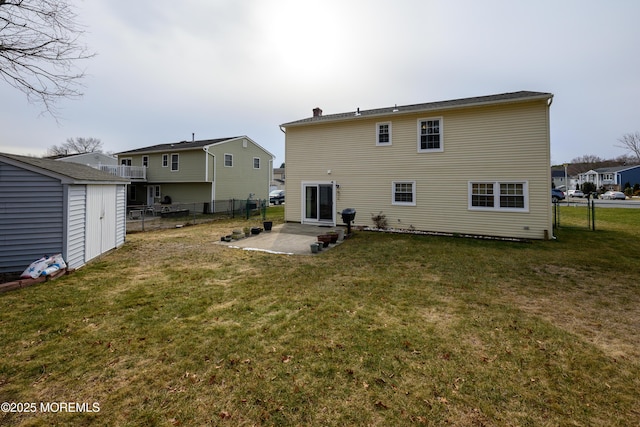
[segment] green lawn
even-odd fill
[[[236,250],[214,244],[220,236],[250,223],[229,220],[177,229],[128,235],[126,246],[57,281],[0,295],[0,402],[59,402],[98,403],[99,413],[0,413],[0,425],[125,425],[129,426],[256,425],[322,425],[603,426],[640,425],[640,209],[599,209],[596,233],[587,230],[582,210],[562,206],[562,225],[555,241],[519,243],[364,232],[319,256],[286,256]],[[282,222],[282,208],[269,208],[269,217]]]

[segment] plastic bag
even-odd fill
[[[57,254],[52,256],[45,256],[35,261],[22,273],[21,278],[36,278],[40,276],[45,276],[67,267],[67,266],[61,254]]]

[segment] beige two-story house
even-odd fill
[[[269,188],[272,174],[274,155],[246,136],[239,137],[186,141],[156,145],[117,153],[119,163],[126,166],[137,167],[144,167],[146,171],[144,179],[132,180],[128,195],[128,204],[150,206],[168,201],[172,204],[200,204],[205,212],[213,212],[228,208],[227,201],[231,199],[268,199]]]
[[[553,94],[523,91],[495,95],[325,115],[319,107],[313,110],[314,116],[280,125],[285,132],[287,169],[285,219],[294,222],[335,225],[342,222],[340,211],[353,207],[356,211],[355,225],[374,226],[372,216],[382,213],[387,219],[389,228],[489,236],[543,239],[552,237],[549,111]]]

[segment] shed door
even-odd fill
[[[112,185],[87,185],[87,192],[86,234],[86,248],[85,252],[87,261],[111,249],[116,247],[116,222],[117,218],[116,213],[116,187]]]

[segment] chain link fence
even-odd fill
[[[211,222],[221,219],[236,218],[248,219],[252,216],[261,216],[264,220],[269,201],[265,199],[228,199],[209,202],[179,203],[127,206],[126,233],[149,231],[162,229],[175,228],[180,226],[200,224]]]
[[[584,228],[595,231],[597,227],[598,212],[602,212],[602,209],[631,208],[640,209],[640,199],[636,197],[627,197],[624,199],[604,199],[590,194],[588,197],[580,198],[571,197],[553,204],[553,224],[554,228]]]

